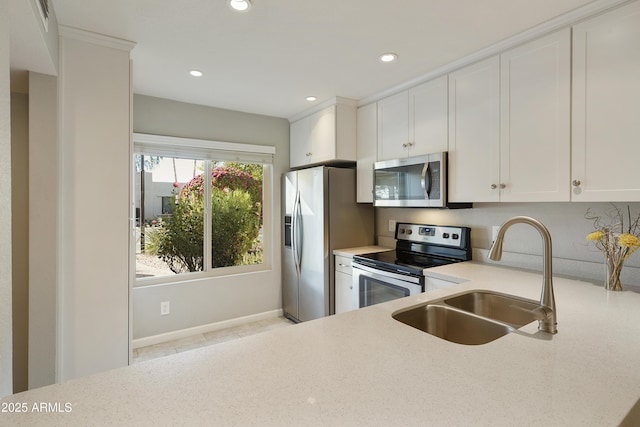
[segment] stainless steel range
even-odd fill
[[[426,291],[424,269],[459,262],[471,260],[470,228],[465,227],[445,226],[405,223],[397,223],[395,232],[396,250],[353,256],[353,281],[354,299],[358,301],[358,307],[364,307],[419,293]]]

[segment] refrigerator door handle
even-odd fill
[[[302,224],[301,199],[299,191],[297,196],[296,213],[296,242],[295,253],[297,258],[297,262],[298,270],[301,271],[303,241]]]
[[[298,228],[299,224],[298,220],[299,198],[299,192],[296,192],[293,209],[292,216],[292,221],[291,240],[294,262],[296,269],[297,275],[300,276],[300,262],[298,254]]]

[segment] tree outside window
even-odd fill
[[[144,247],[138,246],[136,257],[136,272],[138,277],[160,276],[203,271],[216,268],[256,264],[263,263],[262,232],[262,206],[263,166],[259,164],[181,159],[164,157],[153,166],[152,172],[141,175],[139,187],[145,188],[146,197],[137,199],[136,204],[153,203],[153,198],[148,197],[148,191],[159,193],[170,191],[170,194],[158,194],[160,201],[160,212],[144,209],[148,214],[141,223],[144,228]],[[173,170],[172,183],[160,181],[162,167],[165,175]],[[205,172],[210,169],[209,194],[205,192]],[[190,180],[185,175],[186,167],[185,162],[190,162]],[[211,227],[205,227],[205,221],[210,221]]]

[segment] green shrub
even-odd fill
[[[262,221],[262,183],[249,174],[230,167],[222,166],[212,170],[212,205],[211,209],[212,233],[212,252],[211,263],[212,267],[219,267],[239,265],[251,260],[262,259],[255,255],[255,248]],[[203,242],[204,236],[204,177],[201,173],[183,186],[179,193],[173,208],[173,213],[162,220],[152,233],[148,233],[148,250],[162,259],[176,273],[191,271],[202,271],[204,267]]]

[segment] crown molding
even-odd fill
[[[58,30],[60,38],[61,37],[83,41],[93,44],[112,48],[129,52],[136,46],[136,43],[128,40],[109,36],[77,28],[64,25],[59,25]]]
[[[310,108],[303,111],[292,116],[288,119],[290,123],[294,122],[310,115],[323,109],[337,104],[358,107],[358,101],[337,96],[328,99]]]

